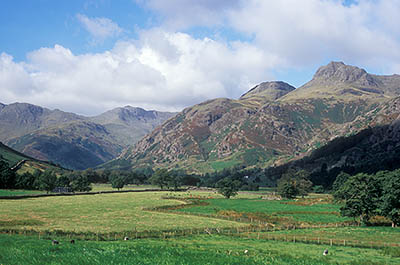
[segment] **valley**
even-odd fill
[[[398,229],[387,227],[352,227],[348,219],[337,216],[338,208],[329,202],[331,198],[326,195],[310,195],[303,202],[321,201],[310,207],[290,203],[290,201],[271,201],[260,199],[260,196],[267,196],[270,192],[239,193],[236,199],[224,200],[219,194],[204,191],[178,192],[154,192],[64,197],[55,197],[19,200],[0,200],[2,207],[0,211],[0,245],[0,261],[6,264],[22,263],[27,264],[39,264],[45,262],[60,264],[67,262],[73,264],[97,264],[101,262],[152,264],[175,264],[179,263],[200,264],[285,264],[327,264],[400,264],[398,249]],[[173,210],[173,206],[182,204],[181,199],[202,201],[207,206],[186,207],[179,210]],[[171,211],[147,211],[148,207],[161,207],[165,210],[165,206],[171,206]],[[321,255],[326,248],[329,252],[328,256]],[[57,240],[60,244],[52,245],[52,240]],[[75,240],[75,244],[70,243],[71,238]],[[160,254],[154,256],[154,250]]]
[[[311,81],[298,88],[280,81],[262,82],[237,99],[217,98],[189,107],[178,113],[166,113],[130,107],[117,108],[95,117],[87,117],[27,104],[0,105],[1,140],[8,145],[0,144],[0,245],[0,264],[63,264],[72,259],[72,264],[126,263],[153,264],[400,264],[399,243],[399,167],[398,159],[400,144],[400,84],[398,75],[380,76],[369,74],[363,69],[338,62],[332,62],[319,68]],[[161,255],[149,255],[158,250]],[[28,196],[42,193],[43,197]]]

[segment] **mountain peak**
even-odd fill
[[[355,66],[347,65],[342,62],[337,62],[332,61],[328,65],[320,67],[315,74],[312,81],[316,81],[324,83],[340,82],[345,83],[355,83],[362,86],[377,87],[377,84],[375,79],[363,69]]]
[[[271,81],[269,82],[263,82],[256,86],[251,89],[240,97],[240,99],[243,99],[248,98],[254,96],[261,96],[265,97],[270,100],[275,100],[281,97],[294,90],[296,88],[284,82],[280,81]]]

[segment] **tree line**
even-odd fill
[[[400,169],[392,171],[380,171],[375,174],[360,173],[352,176],[346,173],[339,174],[333,185],[333,195],[336,201],[344,202],[344,206],[341,209],[341,215],[350,217],[357,218],[360,223],[366,224],[370,224],[371,217],[376,216],[383,216],[389,219],[394,227],[400,225]]]

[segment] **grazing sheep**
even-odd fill
[[[244,249],[244,254],[247,254],[248,252],[247,248],[245,251]]]
[[[127,241],[130,239],[128,237],[124,237],[124,240]]]
[[[324,256],[328,255],[328,249],[325,249],[323,253]]]
[[[73,239],[71,240],[70,241],[71,244],[75,244],[75,240]]]
[[[60,242],[56,240],[52,240],[52,245],[58,245],[59,243]]]

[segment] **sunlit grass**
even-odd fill
[[[320,264],[400,264],[400,258],[390,256],[383,250],[322,245],[314,245],[299,243],[260,240],[213,235],[209,236],[200,236],[173,238],[164,240],[146,239],[127,241],[106,242],[84,241],[78,241],[74,244],[70,244],[66,238],[57,238],[61,244],[53,246],[50,240],[19,236],[0,235],[0,264],[7,264],[245,264],[277,264],[281,265],[288,264],[305,264],[309,265]],[[326,256],[322,255],[323,251],[328,248],[330,253]]]
[[[262,216],[282,217],[293,222],[303,222],[312,224],[319,223],[337,223],[352,220],[348,218],[341,217],[339,213],[340,205],[337,205],[329,203],[317,203],[309,205],[305,205],[293,203],[293,201],[285,201],[267,200],[259,199],[256,195],[246,194],[242,194],[243,198],[239,197],[236,199],[228,199],[218,198],[205,200],[209,204],[205,206],[198,206],[187,208],[179,209],[179,211],[190,213],[211,214],[217,214],[223,212],[250,213]],[[252,197],[254,199],[248,199]]]
[[[174,214],[144,211],[144,208],[161,206],[166,205],[178,205],[184,202],[173,200],[163,200],[161,197],[167,194],[167,192],[144,192],[142,193],[126,193],[91,195],[51,197],[17,200],[0,200],[0,228],[5,229],[9,228],[18,229],[31,229],[39,231],[50,230],[56,230],[82,232],[100,232],[105,233],[109,232],[155,230],[183,229],[209,227],[234,227],[240,225],[239,223],[215,219],[185,215],[185,216]]]
[[[371,242],[375,245],[383,246],[386,244],[397,244],[400,248],[400,228],[384,227],[357,227],[354,226],[350,227],[343,227],[302,229],[290,230],[286,230],[262,233],[261,235],[287,235],[290,239],[295,237],[299,239],[310,238],[308,239],[323,238],[326,240],[338,240],[350,242],[362,242],[366,244]]]

